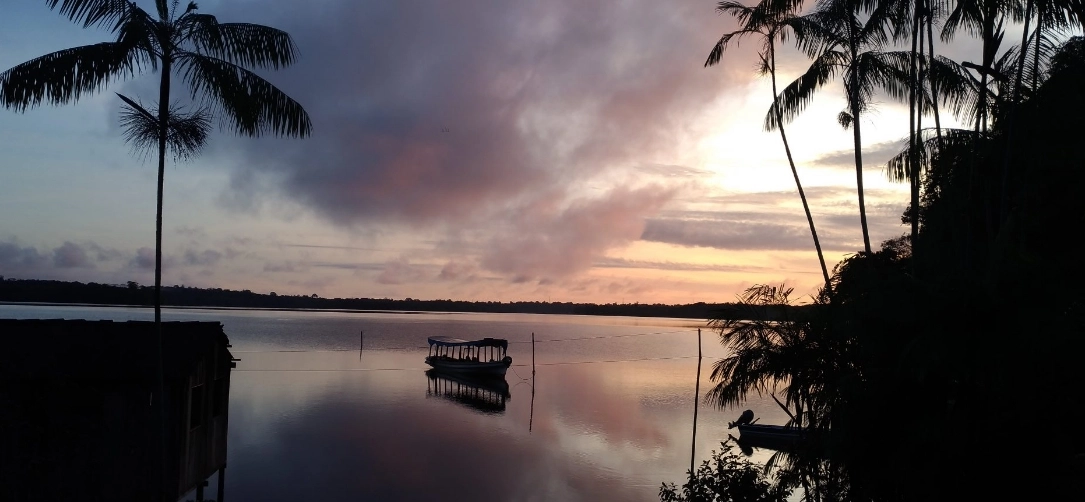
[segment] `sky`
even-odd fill
[[[768,79],[757,74],[757,43],[745,43],[727,52],[721,65],[704,69],[704,59],[719,36],[737,27],[707,0],[456,0],[236,0],[199,2],[200,10],[227,22],[254,22],[287,30],[299,48],[300,60],[288,69],[260,74],[305,106],[313,121],[313,135],[305,139],[241,137],[216,129],[199,158],[166,164],[164,204],[164,284],[338,297],[623,303],[727,302],[754,284],[787,284],[799,299],[814,293],[822,280],[810,233],[778,133],[761,128],[772,94]],[[117,92],[152,102],[157,99],[156,74],[119,82],[72,105],[34,107],[23,114],[0,108],[0,276],[153,285],[156,157],[126,146],[118,122],[120,103]],[[836,116],[845,106],[838,84],[825,88],[787,131],[829,267],[862,248],[851,132],[838,126]],[[866,200],[872,245],[908,232],[900,217],[908,202],[908,185],[887,181],[883,165],[907,136],[907,108],[882,97],[863,119]],[[36,0],[10,0],[0,21],[0,71],[52,51],[111,39],[109,31],[80,28]],[[800,75],[808,61],[801,54],[784,50],[778,61],[781,85]]]

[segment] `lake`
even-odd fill
[[[194,309],[164,309],[164,321],[221,321],[239,361],[231,376],[225,498],[235,501],[364,500],[478,500],[657,501],[661,482],[682,482],[690,461],[700,320],[679,319],[506,314],[420,313],[354,313]],[[506,376],[508,390],[487,388],[426,376],[426,337],[435,335],[506,338],[513,363]],[[152,309],[0,305],[0,318],[39,318],[152,320]],[[742,411],[700,406],[695,454],[699,465],[728,436],[726,424]],[[702,396],[709,387],[712,364],[725,354],[714,331],[703,329]],[[746,403],[766,423],[784,423],[786,417],[767,397]],[[769,452],[755,451],[753,460],[764,460]],[[532,380],[532,333],[536,374]]]

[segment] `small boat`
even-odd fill
[[[744,443],[754,446],[773,449],[784,449],[792,447],[800,440],[801,435],[799,428],[774,425],[748,424],[737,425],[737,427],[741,435],[740,440]]]
[[[756,447],[777,450],[792,450],[803,438],[802,432],[799,428],[786,426],[757,424],[752,410],[745,410],[739,419],[728,424],[728,428],[738,428],[740,435],[738,439],[740,446],[744,448]]]
[[[447,372],[452,372],[493,375],[504,375],[511,364],[512,358],[507,355],[508,341],[503,339],[485,338],[478,340],[466,340],[442,336],[428,337],[429,347],[429,354],[424,361],[434,368]]]

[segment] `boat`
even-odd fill
[[[499,375],[503,376],[511,365],[512,358],[507,355],[508,342],[504,339],[486,338],[479,340],[466,340],[442,336],[428,337],[429,347],[429,354],[424,361],[434,368],[446,372],[464,373],[488,375]]]
[[[740,433],[739,442],[745,446],[787,451],[792,449],[799,443],[801,436],[799,428],[775,425],[743,424],[737,426]]]
[[[445,372],[437,369],[430,369],[425,372],[428,379],[427,397],[436,397],[453,401],[483,413],[492,414],[499,414],[504,413],[506,406],[506,401],[511,399],[509,386],[504,377],[493,375],[477,375]]]
[[[757,424],[752,410],[746,410],[737,420],[728,424],[728,428],[738,428],[741,436],[736,439],[744,451],[753,447],[784,451],[792,450],[803,438],[802,432],[799,428],[788,426]]]

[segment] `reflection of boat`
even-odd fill
[[[473,376],[462,373],[449,373],[434,369],[426,371],[429,382],[426,396],[436,396],[452,400],[486,413],[500,413],[504,412],[507,400],[511,399],[508,382],[502,377],[490,376]]]
[[[429,365],[446,372],[455,372],[500,375],[504,375],[513,360],[507,354],[508,341],[501,339],[487,338],[472,341],[442,336],[435,336],[428,339],[430,352],[424,361]]]

